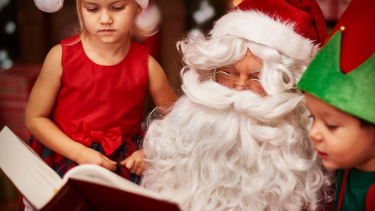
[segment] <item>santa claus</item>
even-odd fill
[[[324,42],[327,36],[323,15],[315,0],[245,0],[233,10],[217,21],[208,36],[189,37],[177,44],[183,55],[183,60],[186,65],[181,72],[184,94],[177,102],[168,115],[161,119],[152,121],[148,129],[144,145],[148,167],[142,181],[142,185],[163,195],[173,201],[179,203],[182,210],[322,210],[332,199],[330,188],[330,172],[324,170],[308,137],[307,132],[310,125],[309,114],[304,104],[304,95],[296,89],[296,84],[309,63]]]

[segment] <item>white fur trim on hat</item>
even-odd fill
[[[146,9],[148,5],[149,1],[150,0],[135,0],[141,7],[142,9]]]
[[[35,4],[37,7],[39,9],[44,12],[51,13],[55,12],[59,10],[63,7],[63,4],[64,0],[34,0]]]
[[[293,29],[293,22],[282,23],[281,21],[275,20],[262,12],[251,10],[246,11],[236,10],[225,15],[216,22],[214,27],[210,33],[213,38],[218,38],[227,35],[231,35],[244,38],[251,41],[268,46],[287,56],[298,59],[311,60],[318,50],[320,46],[315,46],[312,40],[306,38],[296,33]]]

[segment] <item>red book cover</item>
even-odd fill
[[[36,210],[49,211],[59,211],[72,210],[89,211],[93,210],[106,211],[124,210],[141,211],[161,210],[166,211],[179,211],[178,205],[167,200],[159,194],[146,189],[135,184],[102,167],[91,164],[86,164],[77,166],[68,171],[62,178],[52,169],[26,144],[15,135],[7,126],[0,133],[0,168],[19,191]]]
[[[162,201],[136,194],[128,192],[102,185],[75,179],[69,179],[55,196],[41,211],[64,211],[68,210],[99,211],[116,211],[121,210],[144,211],[158,210],[169,211],[179,211],[178,206],[175,204],[164,201]]]

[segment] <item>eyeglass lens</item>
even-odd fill
[[[231,88],[233,88],[235,85],[234,81],[230,75],[224,72],[223,72],[220,71],[215,73],[214,78],[215,82],[216,82],[224,86]],[[251,80],[246,81],[245,85],[248,91],[249,90],[258,90],[263,89],[261,84],[258,80],[254,79],[249,79]]]
[[[234,87],[233,79],[227,74],[223,72],[216,72],[214,76],[214,78],[215,82],[219,83],[221,85],[232,88],[233,87]]]

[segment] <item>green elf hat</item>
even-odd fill
[[[314,96],[339,109],[352,115],[369,122],[375,124],[375,9],[375,0],[353,0],[350,4],[333,30],[324,47],[317,54],[312,61],[301,78],[297,86],[298,89]]]

